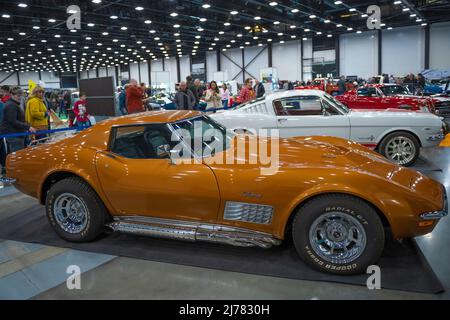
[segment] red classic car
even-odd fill
[[[388,109],[392,108],[397,109],[403,109],[415,111],[422,111],[436,113],[436,109],[432,98],[428,97],[413,96],[406,88],[400,85],[388,84],[371,84],[347,92],[343,95],[337,96],[336,98],[348,107],[352,109]]]
[[[331,80],[324,78],[317,78],[309,85],[303,86],[299,86],[295,87],[295,90],[319,90],[324,91],[329,94],[335,96],[339,94],[339,88],[336,82],[340,79]],[[349,83],[347,85],[347,90],[349,90],[353,89],[353,85]]]

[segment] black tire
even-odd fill
[[[71,242],[89,242],[94,240],[102,234],[109,219],[109,215],[104,205],[94,190],[84,181],[76,177],[71,177],[60,181],[53,185],[49,190],[46,201],[46,212],[49,222],[57,234],[62,238]],[[82,201],[86,209],[86,225],[80,232],[74,233],[66,232],[58,223],[55,214],[55,199],[64,194],[70,194],[75,196]]]
[[[385,240],[385,234],[383,225],[375,210],[365,202],[357,198],[347,195],[331,194],[316,197],[310,200],[299,209],[294,219],[292,229],[292,233],[294,245],[302,260],[316,269],[324,272],[342,275],[356,274],[365,273],[368,266],[376,264],[383,252]],[[331,262],[318,255],[311,243],[310,232],[316,220],[332,212],[336,212],[345,217],[352,217],[359,222],[365,232],[366,244],[360,255],[351,261],[341,263]]]
[[[415,153],[413,158],[409,161],[402,163],[395,161],[391,159],[390,160],[400,165],[407,167],[414,165],[414,164],[417,160],[420,154],[420,144],[417,138],[412,134],[405,131],[398,131],[387,135],[380,143],[377,149],[380,154],[389,159],[386,148],[392,139],[400,137],[404,137],[410,140],[413,144],[415,149]]]

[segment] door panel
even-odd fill
[[[172,164],[168,159],[130,159],[107,153],[98,153],[96,162],[98,174],[105,194],[114,208],[123,215],[135,215],[156,217],[169,219],[198,220],[214,222],[217,218],[218,211],[220,204],[220,197],[216,179],[210,168],[203,164]]]

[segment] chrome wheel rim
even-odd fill
[[[362,225],[357,219],[350,215],[339,212],[333,212],[324,214],[317,218],[310,227],[309,238],[310,243],[314,252],[325,261],[335,264],[347,264],[352,262],[359,258],[365,250],[367,241],[366,233]]]
[[[71,234],[77,234],[85,230],[88,220],[88,212],[87,207],[81,199],[74,195],[70,193],[63,193],[57,197],[54,203],[53,208],[53,212],[57,223],[61,229]]]
[[[403,165],[407,164],[413,160],[415,156],[416,152],[416,148],[412,140],[407,137],[401,136],[397,136],[388,141],[386,146],[385,153],[388,159],[398,164]]]

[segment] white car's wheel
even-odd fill
[[[380,144],[379,148],[379,152],[386,157],[386,158],[399,165],[408,167],[413,165],[417,160],[419,156],[420,152],[420,145],[416,137],[411,134],[407,132],[394,132],[385,137]]]

